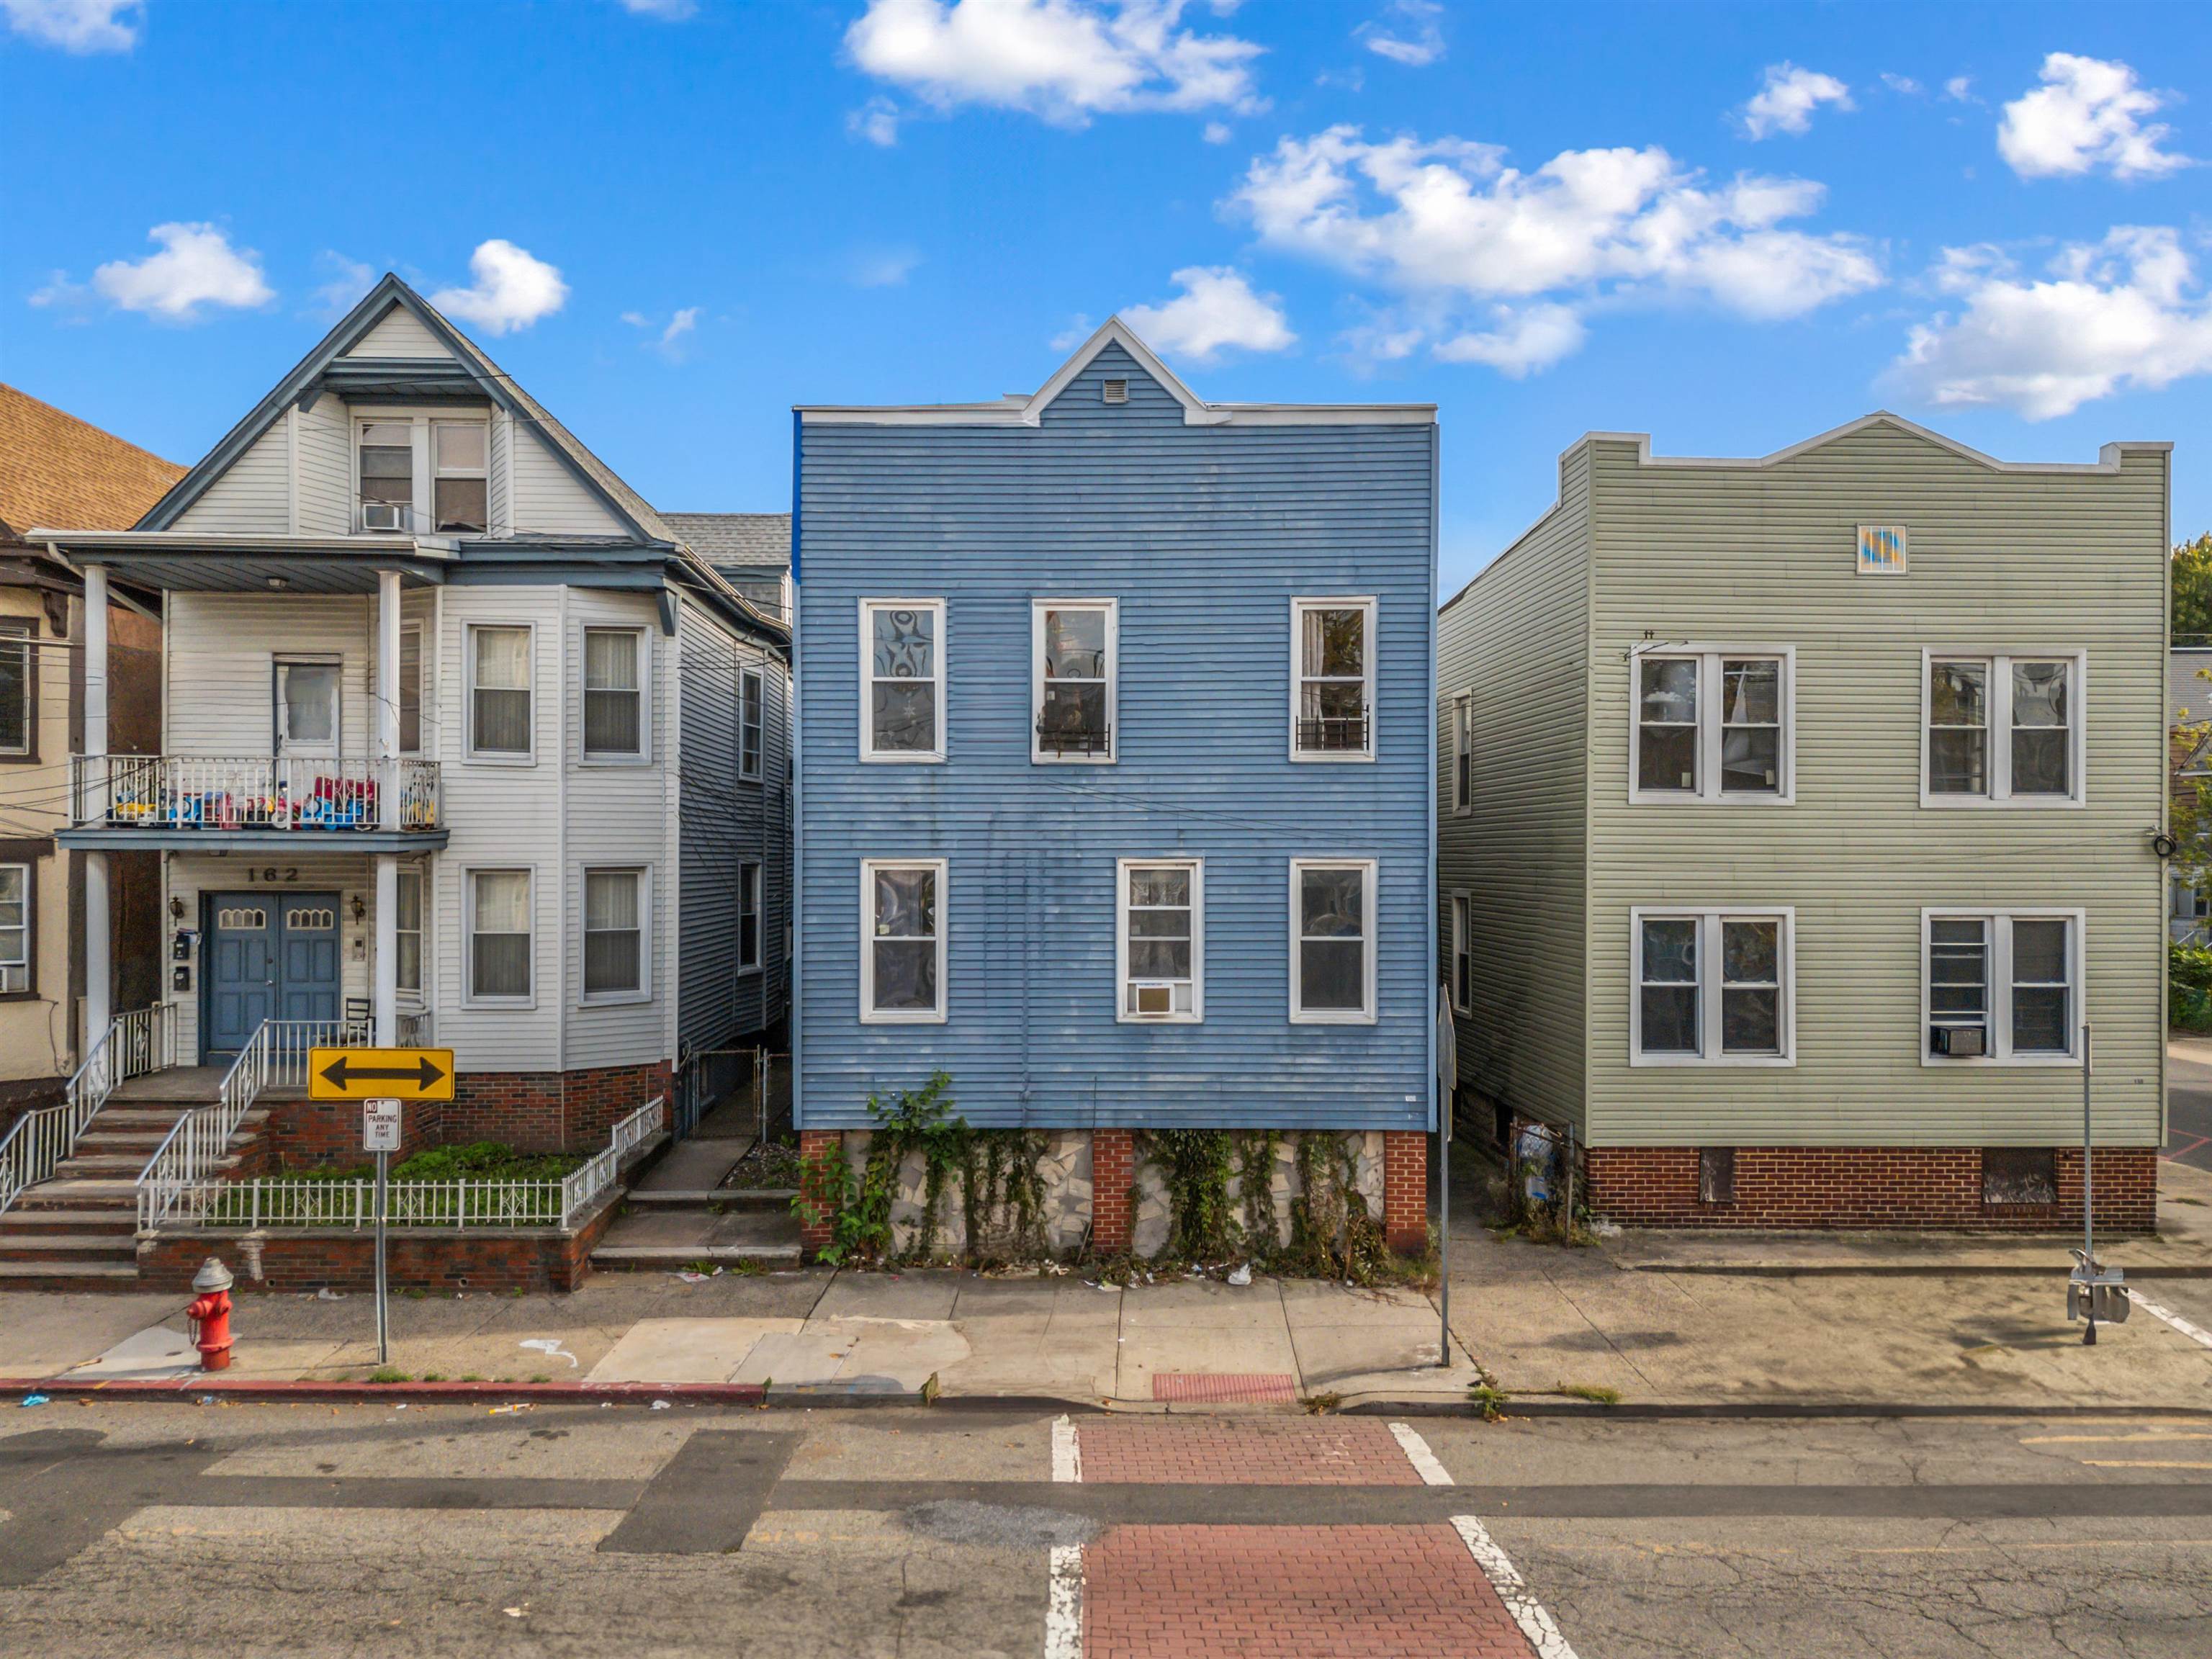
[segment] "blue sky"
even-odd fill
[[[1085,0],[495,0],[228,4],[216,0],[0,0],[0,377],[177,460],[196,459],[384,269],[437,295],[495,356],[656,504],[676,509],[777,509],[787,504],[792,403],[951,401],[1035,387],[1089,325],[1122,309],[1203,396],[1228,399],[1436,401],[1445,430],[1443,586],[1455,587],[1549,504],[1557,453],[1586,429],[1649,430],[1661,453],[1761,453],[1885,405],[2006,459],[2087,460],[2114,438],[2176,441],[2176,534],[2212,528],[2212,486],[2197,460],[2212,428],[2212,11],[2188,6],[1485,6]]]

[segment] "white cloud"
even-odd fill
[[[1223,144],[1228,143],[1232,136],[1232,129],[1224,122],[1215,120],[1206,123],[1202,130],[1202,139],[1209,144]]]
[[[1446,47],[1439,21],[1444,8],[1435,0],[1389,0],[1383,15],[1394,21],[1387,24],[1380,19],[1362,24],[1354,33],[1372,52],[1411,67],[1425,67],[1444,57]]]
[[[2212,374],[2212,304],[2174,228],[2120,226],[2098,243],[2069,245],[2051,263],[2046,277],[2023,280],[2000,251],[1988,246],[1947,250],[1935,276],[1939,287],[1960,298],[1963,309],[1913,329],[1891,375],[1903,388],[1936,407],[1997,405],[2010,408],[2031,421],[2052,418],[2124,389],[2157,390],[2187,376]]]
[[[1578,349],[1586,338],[1586,327],[1572,308],[1565,305],[1545,303],[1518,309],[1501,305],[1494,308],[1495,327],[1486,331],[1465,333],[1437,343],[1433,354],[1442,361],[1482,362],[1516,380],[1549,367]]]
[[[922,255],[911,248],[894,248],[864,252],[855,257],[850,276],[854,285],[863,288],[899,287],[922,261]]]
[[[431,295],[431,304],[455,317],[476,324],[495,336],[526,327],[562,308],[569,292],[557,269],[504,239],[490,239],[479,245],[471,257],[471,286],[441,289]]]
[[[1276,295],[1255,294],[1246,276],[1231,268],[1190,267],[1173,271],[1170,280],[1185,291],[1159,304],[1125,307],[1121,315],[1137,333],[1160,351],[1207,362],[1224,349],[1263,352],[1282,350],[1296,342]]]
[[[848,112],[845,120],[848,133],[882,147],[893,147],[896,143],[900,112],[896,105],[889,98],[875,97],[860,108]]]
[[[645,313],[633,309],[620,313],[620,320],[626,325],[652,333],[654,337],[641,342],[641,349],[653,351],[672,363],[681,363],[690,360],[699,320],[704,307],[695,306],[676,309],[665,325],[656,324],[655,320]]]
[[[1063,352],[1071,351],[1088,339],[1097,326],[1087,314],[1079,313],[1071,318],[1066,326],[1051,338],[1049,343],[1052,349]]]
[[[142,23],[142,0],[0,0],[0,5],[13,32],[38,42],[79,54],[129,51],[136,45]]]
[[[152,228],[148,235],[161,250],[138,261],[116,261],[100,265],[93,274],[92,287],[114,307],[179,322],[197,321],[202,307],[246,308],[264,305],[276,296],[263,277],[257,252],[232,248],[224,232],[210,223],[169,222]]]
[[[2163,125],[2142,125],[2142,119],[2162,108],[2161,97],[2138,86],[2134,70],[2124,64],[2054,52],[2047,56],[2040,70],[2041,86],[2004,105],[1996,140],[2001,155],[2022,178],[2080,175],[2104,166],[2120,179],[2150,177],[2190,165],[2190,158],[2158,149],[2170,130]]]
[[[1591,304],[1648,295],[1698,296],[1753,319],[1790,318],[1881,283],[1880,267],[1861,239],[1781,228],[1820,206],[1823,187],[1808,181],[1745,175],[1715,187],[1658,149],[1565,151],[1530,173],[1505,167],[1499,148],[1455,139],[1365,141],[1357,128],[1339,125],[1308,139],[1286,138],[1254,162],[1232,201],[1249,214],[1263,241],[1370,276],[1416,301],[1418,317],[1391,319],[1380,334],[1396,340],[1414,325],[1465,359],[1536,367],[1574,347],[1562,313],[1580,317]],[[1469,330],[1451,313],[1472,301],[1492,326]],[[1522,307],[1501,320],[1492,308],[1503,303]]]
[[[1980,103],[1982,100],[1973,96],[1971,90],[1972,83],[1971,76],[1962,75],[1951,77],[1944,82],[1943,93],[1944,97],[1952,101]]]
[[[355,261],[329,249],[318,255],[317,264],[328,273],[327,279],[317,287],[313,295],[320,310],[335,319],[362,298],[374,281],[374,271],[368,264]]]
[[[1884,70],[1880,76],[1883,83],[1893,92],[1904,96],[1915,96],[1922,94],[1925,89],[1922,83],[1911,77]]]
[[[697,13],[697,0],[618,0],[623,9],[629,13],[669,21],[685,21]]]
[[[1808,130],[1813,113],[1821,104],[1832,104],[1842,111],[1855,108],[1847,86],[1835,77],[1785,62],[1765,68],[1763,88],[1743,107],[1741,118],[1745,134],[1757,141],[1778,131],[1799,135]]]
[[[846,46],[862,71],[903,87],[940,112],[972,103],[1024,111],[1060,125],[1081,127],[1095,114],[1148,109],[1260,108],[1249,66],[1262,48],[1230,34],[1202,34],[1178,27],[1187,0],[873,0],[846,32]]]

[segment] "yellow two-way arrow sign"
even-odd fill
[[[310,1049],[308,1075],[309,1098],[325,1101],[355,1101],[379,1097],[410,1101],[451,1101],[454,1095],[453,1051],[449,1048],[316,1047]]]

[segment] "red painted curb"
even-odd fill
[[[0,1397],[43,1395],[52,1399],[153,1400],[209,1397],[230,1401],[313,1403],[349,1403],[398,1401],[425,1403],[542,1401],[550,1403],[646,1403],[660,1400],[701,1404],[763,1405],[767,1395],[762,1384],[686,1383],[656,1386],[641,1382],[414,1382],[387,1383],[273,1379],[233,1379],[205,1375],[176,1379],[131,1380],[0,1379]]]

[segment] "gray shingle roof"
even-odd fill
[[[791,520],[789,514],[667,513],[659,515],[671,530],[709,563],[723,568],[748,566],[785,567],[790,562]]]

